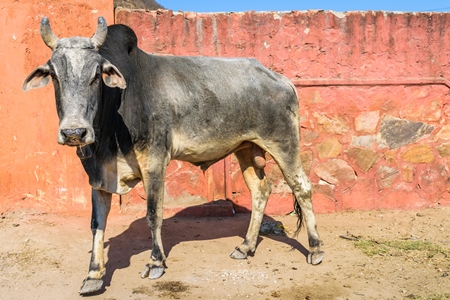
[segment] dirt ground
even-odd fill
[[[107,266],[103,290],[99,293],[85,298],[99,299],[305,299],[450,299],[450,259],[447,255],[450,248],[450,207],[414,211],[387,211],[353,212],[317,215],[318,228],[324,243],[325,258],[322,264],[314,267],[306,263],[306,233],[303,228],[298,240],[291,239],[296,219],[292,216],[265,218],[267,222],[280,221],[286,229],[287,236],[275,235],[261,236],[256,253],[246,260],[232,260],[228,255],[241,241],[248,225],[249,214],[241,214],[226,218],[169,218],[164,221],[163,236],[168,268],[160,280],[141,279],[140,274],[150,255],[151,236],[143,216],[116,215],[110,217],[106,234]],[[59,216],[28,210],[0,214],[0,299],[79,299],[78,291],[87,272],[90,257],[91,237],[89,217]],[[392,249],[387,252],[370,256],[364,254],[362,249],[355,247],[355,239],[369,239],[379,245],[386,241],[426,241],[442,247],[443,251],[426,256],[413,252],[404,252]]]

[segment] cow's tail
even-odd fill
[[[301,207],[297,198],[294,193],[294,212],[297,216],[298,217],[296,230],[293,237],[297,237],[303,225],[303,215]],[[289,78],[283,76],[284,81],[290,86],[297,100],[298,100],[298,93],[296,88],[292,81],[288,79]]]
[[[303,215],[301,207],[298,200],[296,196],[294,194],[294,213],[296,214],[298,218],[297,222],[297,226],[296,230],[294,234],[294,237],[297,237],[303,225]]]
[[[303,225],[303,213],[301,207],[297,198],[294,193],[294,212],[297,216],[298,217],[296,230],[293,237],[297,237]],[[286,76],[279,74],[277,74],[281,79],[284,82],[291,88],[293,92],[293,96],[295,96],[296,102],[298,105],[298,95],[296,87]],[[297,137],[300,138],[300,136]]]

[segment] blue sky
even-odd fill
[[[320,9],[340,11],[369,10],[375,10],[415,12],[426,11],[446,12],[450,11],[450,1],[440,1],[436,0],[426,1],[404,0],[386,0],[368,1],[361,0],[357,1],[353,0],[312,0],[308,1],[302,0],[229,0],[222,1],[212,0],[207,1],[193,0],[155,0],[160,4],[166,8],[175,11],[182,10],[182,11],[205,12],[235,12],[252,10],[259,11],[286,11],[297,10]]]

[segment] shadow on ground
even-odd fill
[[[191,241],[213,240],[225,237],[239,236],[244,239],[250,220],[250,213],[240,213],[230,217],[185,217],[185,212],[181,212],[163,221],[162,236],[165,253],[169,259],[172,248],[182,242]],[[151,249],[151,233],[145,218],[141,218],[132,222],[126,230],[118,235],[109,239],[105,244],[105,248],[109,246],[108,253],[108,260],[106,264],[106,273],[104,277],[104,287],[110,286],[111,281],[115,271],[119,269],[129,268],[131,257]],[[308,254],[308,250],[294,238],[288,236],[276,235],[266,235],[266,237],[291,246],[294,249],[302,253],[306,258]],[[272,217],[265,215],[263,221],[268,222],[276,222]],[[234,249],[225,249],[224,254],[225,259],[232,259],[225,257]],[[261,241],[263,237],[258,237],[258,246]]]

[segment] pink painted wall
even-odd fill
[[[297,86],[299,95],[302,133],[302,159],[314,185],[314,204],[316,212],[331,212],[350,209],[400,208],[405,209],[450,204],[449,167],[449,87],[450,23],[450,14],[421,13],[416,14],[377,12],[365,12],[335,13],[326,11],[290,12],[281,13],[265,12],[202,14],[184,12],[160,11],[154,12],[119,10],[116,14],[116,22],[130,25],[138,34],[140,47],[150,53],[170,55],[198,55],[236,57],[254,57],[268,67],[289,77]],[[236,160],[232,157],[221,165],[223,172],[212,177],[224,180],[225,196],[244,209],[250,207],[250,197],[240,174]],[[268,208],[268,213],[287,213],[292,210],[291,194],[273,162],[266,168],[274,190]],[[190,193],[200,194],[204,185],[191,186]],[[200,171],[190,170],[193,177],[201,176]]]
[[[113,16],[112,0],[74,1],[68,4],[47,0],[9,1],[1,4],[0,16],[4,23],[0,38],[3,47],[0,53],[0,126],[0,178],[1,212],[26,206],[36,207],[54,212],[85,213],[90,210],[90,189],[80,163],[73,150],[56,144],[57,119],[52,86],[23,94],[21,84],[30,71],[49,58],[50,52],[39,36],[39,20],[44,15],[48,15],[55,33],[60,36],[78,35],[91,36],[95,30],[97,17],[102,14],[110,25],[115,22],[129,25],[137,32],[140,47],[146,51],[166,55],[201,55],[235,57],[254,57],[270,68],[291,78],[298,88],[302,131],[302,161],[314,185],[313,199],[316,212],[333,212],[347,209],[416,208],[450,204],[448,177],[450,148],[449,99],[450,14],[423,13],[419,14],[400,14],[380,12],[353,12],[345,14],[320,11],[273,13],[232,13],[206,14],[117,10]],[[216,164],[204,173],[197,168],[181,162],[171,162],[166,177],[166,215],[173,214],[188,206],[225,198],[234,201],[237,211],[244,211],[250,207],[250,197],[233,156]],[[271,214],[284,214],[292,210],[292,197],[275,164],[269,158],[267,170],[273,189],[267,212]],[[128,195],[114,200],[115,211],[130,212],[145,210],[142,187]]]

